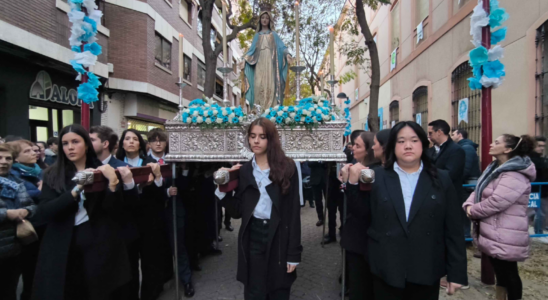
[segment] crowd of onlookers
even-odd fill
[[[21,276],[23,285],[20,299],[156,299],[174,273],[172,260],[176,234],[179,279],[186,297],[191,297],[195,294],[191,272],[202,271],[199,262],[203,256],[223,254],[218,248],[223,211],[213,193],[214,189],[213,173],[220,165],[192,163],[178,166],[176,179],[162,177],[159,166],[166,164],[165,158],[168,148],[167,133],[157,128],[143,134],[132,129],[125,130],[119,139],[112,129],[104,126],[94,126],[89,132],[75,124],[64,128],[57,137],[33,142],[17,136],[7,136],[0,140],[0,299],[16,300],[16,291]],[[100,170],[110,183],[106,190],[89,194],[71,180],[75,173],[89,168]],[[128,167],[151,166],[153,171],[147,183],[135,183]],[[24,243],[23,228],[37,238],[34,242]],[[177,230],[173,228],[173,199],[176,199]],[[225,213],[224,226],[228,231],[233,231],[229,215]]]

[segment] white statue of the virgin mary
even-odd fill
[[[285,86],[287,78],[288,66],[292,58],[289,54],[285,45],[278,35],[272,29],[272,14],[268,11],[261,11],[259,18],[259,24],[251,46],[247,53],[244,55],[245,67],[244,71],[245,75],[245,84],[244,88],[245,98],[249,103],[252,109],[256,103],[264,110],[274,106],[283,104]]]

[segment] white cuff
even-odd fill
[[[133,179],[132,178],[132,182],[128,184],[125,184],[124,182],[124,191],[133,189],[135,187],[135,183]]]
[[[348,180],[347,184],[354,185],[358,185],[359,183],[360,182],[353,183],[349,181]]]
[[[295,266],[299,265],[299,263],[289,262],[287,262],[287,264]]]
[[[226,196],[226,193],[220,191],[218,186],[215,191],[215,195],[221,200]]]
[[[163,178],[162,176],[154,180],[154,184],[155,183],[157,187],[161,187],[163,184]]]

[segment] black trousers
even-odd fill
[[[522,299],[522,282],[519,273],[518,269],[517,262],[507,261],[501,260],[494,258],[490,257],[490,259],[494,269],[497,283],[497,285],[503,287],[507,289],[507,294],[508,300]]]
[[[267,255],[269,220],[265,220],[257,219],[252,217],[250,224],[249,248],[250,250],[248,278],[249,278],[248,284],[244,288],[244,300],[288,300],[290,296],[290,289],[282,289],[268,292],[268,281],[267,283],[268,266]]]
[[[0,299],[5,300],[16,300],[17,298],[16,294],[19,278],[21,273],[20,264],[20,255],[0,260]]]
[[[337,208],[339,212],[340,222],[341,227],[343,223],[344,196],[340,189],[340,182],[336,179],[330,178],[327,203],[328,217],[328,234],[331,239],[336,239],[337,212]]]
[[[324,220],[324,215],[323,209],[324,211],[323,203],[323,199],[326,195],[326,187],[325,182],[324,184],[322,180],[322,183],[317,185],[312,185],[313,196],[316,206],[317,216],[318,214],[318,220]]]
[[[385,283],[382,279],[375,276],[373,286],[374,284],[374,299],[379,300],[435,300],[439,299],[439,292],[440,290],[439,285],[434,285],[430,286],[420,285],[407,282],[405,288],[397,288],[389,285]]]
[[[141,300],[153,300],[157,299],[163,289],[163,284],[172,276],[172,258],[169,246],[168,235],[166,229],[162,226],[154,228],[148,228],[146,224],[141,224],[140,239],[137,241],[138,245],[142,278],[141,285]]]
[[[179,280],[184,284],[191,283],[191,272],[188,253],[185,244],[185,219],[184,212],[181,213],[182,205],[179,201],[177,207],[178,212],[176,216],[177,226],[177,253],[175,253],[175,244],[173,226],[173,215],[172,202],[166,211],[166,226],[169,240],[173,256],[177,254],[178,262],[178,270]]]
[[[29,245],[23,247],[21,255],[21,268],[23,283],[23,289],[20,300],[30,300],[32,293],[33,283],[40,245],[40,240]]]
[[[373,285],[373,276],[370,271],[370,267],[365,258],[362,254],[355,253],[350,251],[346,251],[346,258],[348,270],[348,285],[350,292],[350,300],[374,300]]]

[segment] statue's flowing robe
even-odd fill
[[[251,109],[256,104],[260,105],[263,111],[270,107],[283,104],[284,94],[288,68],[287,56],[287,48],[278,35],[274,32],[269,30],[255,34],[251,47],[244,57],[246,62],[244,71],[245,75],[245,98],[249,102]]]

